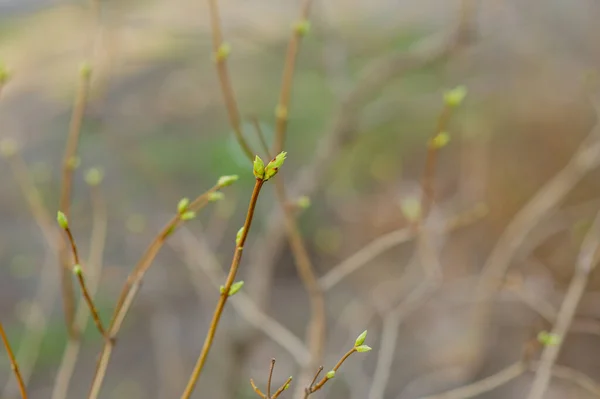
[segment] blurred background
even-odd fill
[[[333,398],[411,399],[470,384],[518,362],[539,331],[550,329],[573,274],[581,242],[600,207],[599,172],[586,165],[554,207],[534,221],[507,257],[507,269],[481,323],[469,324],[481,270],[508,224],[524,205],[573,158],[596,123],[593,102],[597,67],[600,3],[592,0],[492,0],[487,2],[451,0],[314,0],[310,33],[302,41],[294,78],[285,149],[289,155],[282,173],[291,203],[307,195],[311,206],[299,211],[298,221],[327,302],[326,371],[352,345],[356,336],[368,327],[371,352],[353,356],[330,384],[313,396]],[[27,380],[31,398],[61,398],[53,390],[68,342],[61,303],[59,266],[52,240],[60,192],[61,166],[82,61],[93,64],[90,99],[85,110],[78,153],[81,162],[74,175],[70,221],[83,258],[99,272],[96,305],[107,324],[120,288],[152,239],[175,212],[179,198],[201,195],[222,175],[239,174],[240,181],[172,237],[156,258],[121,332],[100,398],[175,398],[180,396],[201,348],[218,295],[211,276],[227,270],[253,185],[251,168],[231,131],[214,63],[207,1],[191,0],[101,0],[99,17],[87,0],[0,0],[0,60],[12,74],[0,95],[0,139],[18,145],[17,155],[0,160],[0,315]],[[275,116],[290,28],[300,15],[300,0],[220,0],[224,39],[233,47],[228,61],[246,138],[265,159],[255,132],[258,124],[269,142],[274,140]],[[302,340],[310,315],[307,296],[293,263],[274,189],[268,184],[261,196],[238,279],[246,280],[245,298]],[[448,124],[451,141],[439,154],[434,182],[436,201],[429,218],[437,229],[434,251],[443,271],[443,283],[405,318],[389,319],[423,278],[415,264],[415,242],[398,240],[337,281],[328,274],[361,248],[407,226],[407,204],[419,197],[428,144],[444,105],[443,92],[463,84],[469,93]],[[299,373],[298,355],[307,355],[304,346],[292,353],[238,314],[243,305],[229,305],[195,397],[257,398],[247,381],[251,378],[264,387],[271,357],[277,358],[275,385]],[[553,378],[546,398],[599,398],[600,370],[600,273],[593,273],[557,362],[589,377],[587,390],[573,378]],[[66,398],[86,398],[102,341],[90,320]],[[494,398],[526,397],[534,373],[526,372],[497,388],[471,397]],[[7,358],[0,356],[0,399],[19,398]],[[105,180],[91,190],[84,177],[91,167],[101,170]],[[458,47],[451,44],[466,13],[469,36]],[[443,228],[457,218],[461,220],[454,228]]]

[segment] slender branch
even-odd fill
[[[214,312],[203,347],[188,383],[180,399],[186,399],[190,398],[199,379],[212,344],[225,305],[229,297],[229,292],[235,280],[242,256],[245,242],[251,227],[252,222],[256,205],[264,180],[257,178],[249,204],[246,218],[241,235],[236,241],[236,247],[227,279]]]
[[[399,229],[378,237],[340,263],[332,267],[326,274],[319,278],[319,283],[324,291],[328,291],[339,283],[348,276],[367,264],[385,252],[399,245],[407,242],[417,237],[418,233],[413,229],[408,227]],[[479,206],[474,207],[474,208],[448,219],[445,224],[443,233],[446,234],[452,231],[472,223],[484,216],[487,212],[486,208]]]
[[[291,375],[280,387],[277,391],[273,394],[272,399],[275,399],[279,397],[283,391],[284,391],[289,388],[289,384],[291,383],[292,379]]]
[[[85,110],[87,105],[90,88],[90,80],[91,74],[87,71],[81,70],[77,92],[74,102],[65,150],[62,161],[62,173],[60,191],[59,209],[69,218],[70,214],[71,197],[73,173],[79,161],[77,155],[77,151]],[[59,260],[63,267],[61,269],[61,277],[63,305],[67,326],[69,333],[72,338],[77,336],[77,332],[73,328],[74,315],[75,309],[74,296],[74,292],[69,272],[71,266],[68,261],[67,248],[59,245]]]
[[[419,398],[422,399],[465,399],[474,398],[485,393],[493,390],[511,381],[524,374],[528,368],[523,362],[519,361],[511,365],[488,377],[468,385],[462,386],[458,388],[441,393]]]
[[[226,61],[229,50],[228,46],[223,42],[223,38],[218,5],[218,0],[208,0],[212,33],[214,60],[216,64],[219,81],[227,110],[237,141],[248,159],[252,161],[254,153],[243,136],[240,114],[233,90]]]
[[[333,378],[333,376],[325,375],[319,382],[315,384],[315,382],[318,376],[323,369],[323,366],[320,366],[310,385],[304,389],[304,394],[303,398],[306,399],[312,394],[317,391],[323,388],[326,383]],[[343,355],[340,359],[332,369],[334,375],[348,358],[353,354],[357,352],[357,348],[353,347]]]
[[[0,321],[0,336],[2,340],[9,358],[11,366],[18,383],[22,399],[27,399],[27,392],[19,368],[18,364],[15,358],[14,353],[9,342],[7,337],[3,326]]]
[[[105,329],[99,315],[96,307],[90,294],[84,277],[76,243],[72,233],[68,225],[63,227],[63,228],[68,238],[74,260],[74,266],[72,266],[72,271],[75,275],[80,286],[84,299],[87,304],[95,324],[99,332],[107,340],[111,340]]]
[[[245,292],[240,291],[230,300],[237,313],[256,328],[261,331],[290,354],[299,365],[306,366],[310,359],[310,354],[302,341],[293,333],[284,326],[261,310]],[[188,267],[192,277],[192,281],[197,292],[200,293],[202,289],[201,283],[205,280],[204,273],[216,289],[226,277],[215,255],[210,249],[206,241],[202,236],[197,237],[187,229],[181,228],[183,251],[176,251],[180,256],[184,256],[185,263]]]
[[[99,285],[101,272],[103,265],[103,254],[106,241],[107,231],[107,213],[106,204],[99,188],[95,185],[90,188],[92,207],[92,216],[93,220],[92,231],[90,241],[90,252],[87,264],[89,267],[87,275],[88,279],[88,291],[92,297],[96,294]],[[70,381],[74,371],[81,346],[81,340],[75,340],[71,339],[68,342],[59,367],[53,387],[51,399],[66,399]],[[90,313],[89,315],[87,304],[80,304],[75,314],[75,328],[80,331],[84,329],[88,322]]]
[[[271,399],[271,392],[272,378],[275,364],[276,360],[273,358],[271,361],[267,385],[267,398]]]
[[[182,215],[179,213],[171,219],[153,240],[142,256],[140,260],[128,277],[125,283],[118,300],[109,327],[108,335],[111,339],[105,343],[99,357],[88,398],[95,399],[98,397],[107,369],[116,337],[141,285],[144,276],[167,239],[182,222]],[[210,195],[226,185],[219,183],[209,190],[192,201],[187,208],[189,212],[196,213],[208,203],[208,199]]]
[[[275,140],[273,144],[273,153],[276,154],[282,151],[285,141],[291,95],[296,62],[300,44],[303,37],[307,32],[309,12],[312,4],[312,0],[304,0],[299,21],[295,25],[291,38],[289,42],[283,71],[281,89],[278,104],[276,108],[276,125]]]
[[[260,123],[257,117],[253,116],[252,115],[251,120],[251,121],[255,129],[255,131],[259,139],[261,146],[262,149],[267,158],[270,159],[272,158],[266,138],[262,129],[260,125]]]
[[[323,371],[324,367],[325,366],[319,366],[316,373],[315,374],[312,381],[311,382],[309,386],[309,389],[312,389],[316,383],[317,380],[321,372]]]
[[[266,399],[267,397],[256,385],[253,379],[251,377],[250,382],[250,383],[253,389],[261,398]]]
[[[556,322],[551,333],[559,338],[557,345],[546,345],[541,355],[540,366],[538,369],[530,391],[527,397],[529,399],[542,399],[548,387],[550,380],[552,368],[557,359],[565,339],[571,326],[575,313],[583,295],[588,282],[589,276],[596,266],[598,261],[598,250],[600,246],[600,214],[599,212],[594,221],[592,226],[583,241],[575,269],[575,272],[556,318]]]

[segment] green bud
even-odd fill
[[[279,169],[283,164],[286,158],[287,154],[287,152],[283,151],[280,153],[272,160],[267,165],[265,169],[264,179],[265,181],[270,179],[271,178],[276,175]]]
[[[214,61],[217,62],[223,61],[227,59],[231,52],[231,46],[229,43],[223,42],[219,47],[214,56]]]
[[[79,264],[75,264],[72,269],[72,273],[76,275],[81,275],[82,273],[82,269],[80,265]]]
[[[183,213],[182,213],[180,217],[181,220],[184,221],[188,221],[193,219],[196,217],[196,213],[193,211],[187,211]]]
[[[561,337],[559,335],[545,331],[541,331],[537,336],[538,340],[542,345],[547,346],[554,346],[558,345],[561,341]]]
[[[72,156],[67,160],[66,165],[69,169],[74,170],[78,168],[80,166],[81,162],[81,158],[78,156]]]
[[[0,84],[4,84],[5,83],[10,79],[11,75],[10,71],[9,71],[5,65],[0,63]]]
[[[91,168],[86,172],[85,179],[86,183],[91,186],[96,186],[100,184],[102,182],[104,174],[103,174],[102,170],[101,170],[97,168]]]
[[[402,200],[400,204],[401,211],[403,215],[408,221],[413,222],[417,221],[421,216],[421,204],[420,200],[416,197],[409,197]]]
[[[336,371],[332,370],[330,370],[326,375],[327,379],[331,379],[335,377]]]
[[[290,383],[288,383],[284,386],[283,390],[285,390],[289,389],[290,385]]]
[[[282,104],[278,104],[275,110],[275,115],[277,119],[287,119],[288,117],[288,112],[287,108],[283,105]]]
[[[225,293],[225,286],[223,285],[221,285],[219,289],[219,290],[221,294]]]
[[[263,160],[257,155],[256,154],[255,159],[253,165],[253,170],[254,176],[258,179],[264,179],[265,175],[265,168]]]
[[[59,211],[57,213],[57,221],[59,225],[62,229],[66,229],[69,227],[68,224],[68,220],[66,216],[63,212]]]
[[[81,77],[87,79],[88,79],[91,77],[92,71],[92,67],[90,63],[89,62],[85,62],[81,64],[79,72]]]
[[[355,343],[355,347],[357,347],[363,345],[367,335],[367,330],[366,330],[363,332],[356,338]]]
[[[302,209],[306,209],[310,207],[311,203],[310,198],[306,196],[301,196],[296,202],[297,206]]]
[[[467,90],[465,86],[457,86],[457,87],[448,91],[444,93],[444,100],[446,105],[450,107],[455,107],[460,106],[467,94]]]
[[[233,283],[229,291],[229,296],[232,296],[239,292],[242,287],[243,287],[244,283],[244,281],[240,281]]]
[[[236,245],[238,245],[239,247],[243,235],[244,233],[244,227],[241,227],[238,231],[236,235]]]
[[[16,141],[10,138],[5,138],[0,141],[0,154],[4,157],[8,158],[13,156],[16,154],[18,147]]]
[[[431,148],[438,149],[442,148],[448,144],[450,140],[450,136],[447,132],[443,131],[443,132],[438,133],[435,137],[431,139],[429,144]]]
[[[221,192],[212,192],[208,194],[208,201],[211,202],[215,202],[223,199],[224,198],[224,194]]]
[[[372,350],[372,348],[367,345],[361,345],[356,347],[356,351],[360,353],[367,352]]]
[[[306,20],[307,19],[303,19],[301,20],[296,22],[293,26],[293,28],[296,33],[301,36],[305,36],[310,30],[311,25],[310,21]]]
[[[189,198],[185,197],[181,199],[180,199],[177,206],[178,212],[180,214],[181,214],[185,213],[188,207],[190,202]]]
[[[231,185],[239,179],[239,176],[235,175],[224,175],[226,176],[221,176],[218,180],[217,185],[221,187],[225,187]]]

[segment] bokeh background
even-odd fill
[[[398,326],[389,379],[380,398],[416,398],[474,382],[522,359],[524,344],[552,325],[539,314],[540,307],[552,315],[558,308],[571,278],[582,238],[600,207],[599,172],[591,170],[526,239],[511,263],[510,284],[493,297],[490,320],[473,328],[466,321],[473,308],[472,294],[480,271],[505,227],[524,204],[569,161],[597,120],[590,98],[600,57],[598,48],[600,4],[592,0],[476,0],[468,44],[413,69],[400,62],[383,81],[370,75],[366,90],[362,87],[371,68],[395,54],[421,55],[422,42],[454,35],[461,13],[460,0],[316,0],[311,11],[311,32],[302,42],[294,83],[287,140],[288,159],[282,173],[293,200],[308,194],[312,206],[300,213],[299,222],[318,276],[323,276],[363,246],[408,224],[401,205],[418,197],[427,146],[443,104],[443,92],[459,84],[468,87],[468,97],[450,120],[451,143],[440,153],[435,181],[437,197],[432,219],[442,222],[472,208],[488,211],[442,237],[439,250],[445,280],[440,290]],[[0,0],[0,60],[12,71],[0,98],[0,139],[16,140],[28,174],[15,176],[9,159],[0,161],[0,315],[27,375],[31,398],[50,398],[67,340],[60,302],[58,263],[26,201],[19,179],[30,178],[53,221],[58,205],[61,164],[81,62],[90,61],[94,69],[91,95],[83,124],[72,198],[72,227],[85,259],[89,256],[95,216],[108,223],[96,304],[107,322],[122,284],[152,238],[172,215],[180,198],[199,195],[224,174],[240,174],[240,181],[172,238],[156,259],[120,336],[101,398],[178,398],[200,350],[218,293],[204,270],[209,250],[224,267],[230,261],[236,232],[241,224],[253,182],[251,170],[230,129],[213,62],[207,3],[199,0],[101,0],[101,45],[93,47],[98,30],[89,2],[52,0]],[[351,358],[333,382],[315,396],[334,398],[376,398],[371,390],[387,313],[406,298],[405,277],[414,256],[414,242],[393,246],[327,291],[328,334],[325,367],[333,364],[366,327],[373,352]],[[273,141],[275,112],[291,25],[299,16],[300,1],[220,0],[225,39],[233,46],[229,66],[249,142],[259,149],[252,122],[257,119],[268,141]],[[287,242],[266,233],[284,235],[273,188],[267,186],[261,197],[240,274],[252,299],[300,338],[310,317],[306,293],[297,275]],[[255,332],[230,305],[195,398],[256,398],[247,381],[251,377],[264,385],[271,357],[277,358],[276,382],[298,373],[298,366],[290,354],[260,332]],[[568,335],[558,361],[600,382],[600,280],[593,275],[576,317],[589,328]],[[90,321],[67,397],[86,397],[102,340]],[[524,397],[534,374],[526,373],[478,398]],[[567,379],[552,381],[547,398],[597,398]],[[0,357],[0,398],[19,397],[5,356]],[[92,195],[84,177],[88,168],[100,168],[106,178]],[[309,171],[310,180],[297,183]],[[348,98],[361,98],[348,107]]]

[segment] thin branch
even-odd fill
[[[235,280],[242,256],[245,242],[251,227],[255,209],[259,194],[264,183],[263,179],[257,179],[254,188],[250,201],[246,218],[241,235],[236,241],[236,247],[235,251],[227,279],[214,312],[203,347],[187,385],[180,399],[189,399],[192,394],[201,374],[213,341],[225,305],[229,297],[229,292]]]
[[[511,365],[488,377],[468,385],[462,386],[458,388],[441,393],[419,398],[422,399],[465,399],[474,398],[485,393],[493,390],[517,378],[525,373],[528,368],[523,362],[519,361]]]
[[[564,168],[560,171],[536,193],[534,197],[519,211],[504,231],[484,265],[479,282],[475,291],[475,297],[479,300],[475,310],[473,322],[479,327],[489,316],[487,304],[498,290],[505,274],[514,256],[531,232],[540,221],[554,210],[563,199],[586,174],[600,165],[600,124],[597,124]]]
[[[72,233],[68,225],[63,228],[66,234],[71,247],[72,254],[74,259],[74,266],[72,266],[72,272],[76,277],[80,286],[84,299],[87,304],[95,324],[99,332],[107,340],[111,340],[105,329],[99,315],[96,307],[90,294],[84,277],[76,243]]]
[[[255,131],[259,139],[261,146],[262,149],[267,158],[270,159],[272,158],[267,141],[258,119],[255,115],[250,118],[255,130]]]
[[[78,143],[90,89],[90,75],[89,71],[81,71],[77,91],[74,102],[65,150],[62,161],[62,174],[60,188],[60,193],[59,208],[68,218],[70,214],[71,197],[73,173],[79,161],[77,154]],[[71,278],[69,274],[71,267],[68,260],[67,248],[59,244],[59,261],[62,266],[61,271],[62,296],[63,300],[63,308],[69,333],[72,338],[76,337],[78,332],[73,329],[73,325],[75,309],[74,294]]]
[[[253,389],[261,398],[266,399],[267,397],[256,385],[253,379],[251,377],[250,382],[250,383]]]
[[[14,373],[15,377],[18,382],[19,387],[22,399],[27,399],[27,392],[16,360],[14,354],[7,337],[2,323],[0,321],[0,336],[2,340],[8,356],[10,361],[11,367]]]
[[[292,88],[296,62],[300,44],[303,37],[307,32],[309,24],[308,20],[310,9],[312,4],[312,0],[304,0],[302,6],[300,18],[294,27],[292,35],[288,45],[282,77],[281,87],[278,104],[276,108],[276,123],[275,140],[273,144],[273,153],[276,154],[282,151],[285,141]]]
[[[559,311],[556,320],[552,333],[559,338],[557,345],[546,345],[542,353],[539,367],[527,399],[542,399],[548,387],[550,380],[552,368],[557,359],[565,339],[571,326],[575,313],[587,286],[590,273],[595,269],[598,261],[598,250],[600,246],[600,214],[599,212],[594,221],[592,226],[583,241],[575,269],[575,272]]]
[[[230,300],[236,312],[250,324],[259,330],[289,353],[300,366],[306,366],[310,359],[310,355],[304,344],[297,336],[284,326],[261,310],[245,292],[240,291]],[[180,232],[183,247],[183,251],[175,251],[178,255],[183,256],[186,264],[191,274],[194,287],[199,294],[202,290],[202,283],[205,279],[204,274],[206,275],[213,286],[217,288],[226,277],[215,255],[210,249],[204,237],[192,234],[188,229],[182,228]]]
[[[274,358],[271,361],[267,385],[267,396],[269,399],[273,398],[271,396],[271,391],[272,379],[274,368],[276,361]]]
[[[320,366],[310,385],[304,389],[304,394],[303,399],[307,399],[310,395],[322,389],[325,384],[334,377],[330,377],[329,375],[325,375],[319,382],[315,384],[315,382],[318,376],[323,369],[323,366]],[[335,374],[343,364],[352,354],[357,353],[357,348],[353,347],[343,355],[340,359],[332,369],[335,377]]]
[[[240,114],[233,90],[226,61],[229,50],[228,45],[223,42],[223,38],[218,5],[218,0],[208,0],[210,15],[210,21],[212,30],[213,52],[222,93],[224,97],[226,108],[237,140],[244,153],[249,160],[252,161],[255,153],[250,148],[243,136]]]
[[[289,384],[291,383],[292,379],[291,375],[280,387],[277,391],[273,394],[272,399],[277,399],[281,394],[284,391],[289,388]]]
[[[88,398],[95,399],[98,397],[103,382],[113,349],[114,341],[131,306],[140,288],[143,277],[152,264],[155,258],[167,239],[182,222],[182,215],[178,212],[165,226],[158,234],[151,243],[142,256],[140,260],[128,277],[121,292],[114,311],[109,328],[108,334],[111,339],[105,343],[99,357]],[[223,185],[219,183],[191,202],[187,208],[188,212],[196,213],[208,203],[209,196],[223,187]]]
[[[92,230],[90,240],[90,252],[87,264],[88,268],[87,278],[89,295],[93,297],[98,290],[103,263],[103,256],[107,233],[107,211],[105,202],[99,187],[95,185],[90,187],[91,200],[92,204]],[[66,399],[71,378],[74,372],[81,345],[81,340],[69,339],[59,367],[53,387],[51,399]],[[90,314],[88,310],[87,304],[81,303],[76,310],[74,327],[79,331],[84,330],[88,322]]]
[[[319,283],[324,291],[328,291],[339,283],[345,278],[370,262],[385,252],[399,245],[407,242],[417,237],[418,233],[413,229],[408,227],[396,230],[376,238],[345,260],[331,268],[326,274],[319,278]],[[452,231],[472,223],[484,216],[487,213],[485,208],[479,206],[448,219],[445,224],[444,229],[444,235]]]

